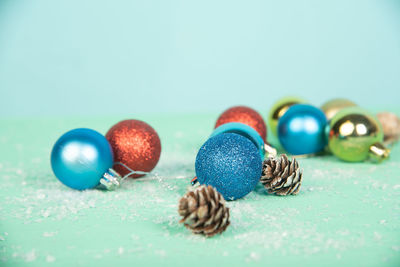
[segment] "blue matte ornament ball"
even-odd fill
[[[260,156],[259,150],[254,143],[244,136],[234,133],[222,133],[211,138],[202,146],[197,155],[195,165],[197,179],[199,183],[213,186],[223,195],[226,200],[235,200],[243,197],[253,190],[257,184],[261,176],[262,168],[262,160]]]
[[[98,185],[102,177],[113,165],[113,153],[110,144],[104,136],[94,130],[83,128],[79,128],[70,131],[61,136],[54,145],[51,155],[51,166],[56,177],[65,185],[74,189],[81,190],[92,188]]]
[[[278,137],[281,144],[288,153],[295,155],[308,154],[320,152],[324,149],[327,143],[327,139],[325,134],[325,130],[327,123],[326,115],[319,109],[311,105],[303,104],[298,104],[290,107],[279,120],[278,125]]]

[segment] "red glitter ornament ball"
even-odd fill
[[[110,143],[114,153],[114,161],[123,163],[133,170],[148,172],[152,170],[156,165],[160,157],[161,149],[161,143],[158,134],[151,126],[144,122],[139,120],[126,120],[119,122],[109,129],[106,135],[107,139]],[[124,175],[128,174],[130,171],[118,164],[113,167],[119,174]],[[144,175],[133,174],[129,177],[136,178]]]
[[[215,128],[223,124],[232,122],[236,122],[245,124],[255,129],[266,142],[267,133],[266,124],[261,116],[258,112],[251,108],[244,106],[236,106],[228,109],[221,114],[216,123]]]

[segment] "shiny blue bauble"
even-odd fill
[[[94,130],[83,128],[79,128],[70,131],[61,136],[54,145],[51,155],[51,166],[56,177],[65,185],[74,189],[81,190],[92,188],[98,185],[102,177],[113,165],[113,153],[110,145],[104,136]]]
[[[327,141],[325,134],[325,128],[327,124],[327,120],[325,114],[319,109],[313,106],[305,104],[298,104],[290,107],[278,121],[278,137],[281,144],[285,150],[291,154],[295,155],[316,153],[321,151],[325,148]]]
[[[262,160],[260,156],[259,150],[253,142],[244,136],[234,133],[222,133],[208,139],[198,152],[196,159],[195,167],[197,178],[200,184],[210,185],[216,188],[223,196],[227,200],[233,200],[241,198],[253,190],[257,184],[261,176],[262,168]]]

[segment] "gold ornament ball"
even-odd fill
[[[270,127],[271,130],[276,137],[277,135],[277,127],[279,118],[281,118],[284,114],[292,105],[305,103],[307,102],[303,99],[298,97],[290,96],[289,97],[285,97],[280,99],[274,104],[269,113],[268,119],[268,123]]]
[[[350,107],[341,110],[333,117],[330,123],[329,137],[329,147],[332,153],[339,158],[345,161],[354,162],[358,162],[366,160],[369,157],[376,161],[380,161],[388,157],[390,151],[381,144],[383,140],[383,132],[382,127],[376,117],[364,110],[358,107]]]
[[[325,113],[326,116],[328,121],[329,121],[340,111],[345,108],[357,106],[355,103],[350,100],[342,98],[336,98],[326,102],[321,106],[321,110]]]

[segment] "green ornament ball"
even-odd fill
[[[292,105],[298,104],[302,104],[307,103],[304,99],[298,97],[292,96],[288,96],[283,98],[282,98],[275,102],[270,111],[268,117],[268,123],[270,127],[271,130],[276,137],[277,135],[277,131],[278,121]]]
[[[330,121],[328,135],[328,143],[330,151],[337,157],[345,161],[352,162],[358,162],[366,160],[371,156],[373,160],[380,161],[388,157],[390,151],[381,144],[383,140],[383,132],[382,127],[376,117],[367,111],[359,107],[351,107],[340,110]]]

